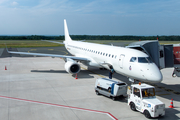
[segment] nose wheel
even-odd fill
[[[133,83],[135,82],[135,79],[131,78],[129,78],[129,81]]]

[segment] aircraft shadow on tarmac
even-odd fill
[[[68,73],[66,71],[62,70],[31,70],[31,72],[35,72],[44,73]]]
[[[42,73],[60,73],[58,74],[62,73],[66,73],[69,74],[64,70],[31,70],[31,72],[35,72],[39,73],[37,72]],[[81,70],[80,74],[79,72],[77,77],[81,79],[81,78],[85,79],[83,78],[94,78],[94,76],[89,75],[87,71],[85,70]],[[76,75],[76,74],[75,74],[71,76],[73,76],[75,79]]]
[[[109,78],[109,70],[101,70],[97,68],[89,67],[87,71],[88,71],[94,74],[100,75],[99,78],[102,76],[107,77],[105,78]],[[114,78],[123,82],[126,82],[129,86],[131,83],[126,76],[121,75],[117,73],[115,73],[112,75],[112,79],[114,79]]]

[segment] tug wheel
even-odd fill
[[[98,91],[96,91],[96,95],[100,95]]]
[[[130,104],[130,106],[131,110],[136,111],[135,105],[132,101]]]
[[[150,113],[146,110],[145,109],[144,114],[146,118],[151,118],[151,117]]]

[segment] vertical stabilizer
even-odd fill
[[[65,41],[72,41],[72,39],[70,38],[67,26],[66,19],[64,19],[64,27],[65,37]]]

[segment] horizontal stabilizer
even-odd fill
[[[45,40],[40,40],[43,41],[54,43],[61,44],[65,44],[62,42],[53,41]]]

